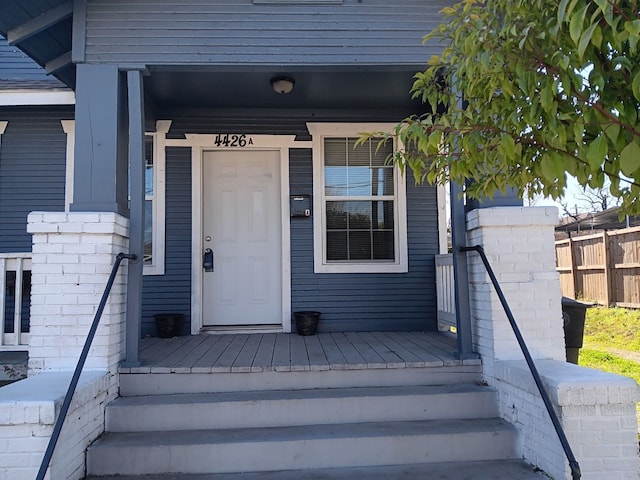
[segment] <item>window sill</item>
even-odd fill
[[[314,265],[314,273],[360,273],[364,274],[375,273],[408,273],[408,266],[405,264],[361,264],[354,263],[350,264],[345,263],[345,264],[319,264]]]

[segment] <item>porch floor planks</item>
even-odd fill
[[[456,350],[456,343],[454,338],[445,334],[441,335],[437,342],[426,336],[417,338],[405,335],[408,332],[402,332],[402,335],[407,338],[412,342],[422,345],[424,349],[429,351],[446,359],[444,365],[446,366],[461,365],[480,365],[481,363],[480,358],[460,360],[455,357]]]
[[[211,338],[210,343],[213,343],[212,347],[195,363],[191,370],[192,373],[212,373],[212,368],[217,359],[221,356],[233,339],[234,335],[222,335],[220,336],[210,336]]]
[[[291,371],[309,371],[310,369],[309,357],[303,336],[295,335],[291,335],[290,341],[291,355]]]
[[[139,351],[142,352],[148,349],[162,340],[160,337],[149,337],[144,339],[144,341],[141,341],[139,345]]]
[[[304,339],[308,354],[310,370],[317,371],[322,371],[329,370],[330,366],[323,349],[316,334],[311,336],[305,336]]]
[[[386,368],[387,365],[380,355],[378,355],[374,348],[369,345],[366,341],[361,338],[359,332],[346,332],[345,336],[358,351],[364,360],[368,368],[371,369]]]
[[[199,336],[192,336],[190,337],[184,337],[188,339],[177,346],[172,352],[164,357],[151,369],[151,373],[172,373],[172,366],[186,356],[203,341]]]
[[[165,357],[183,344],[187,339],[187,337],[176,337],[168,339],[163,339],[152,337],[148,339],[150,346],[145,345],[147,339],[142,339],[140,343],[140,347],[144,346],[147,348],[140,348],[139,357],[142,365],[123,369],[119,371],[130,373],[150,373],[150,369],[161,361]]]
[[[212,367],[212,373],[221,372],[231,372],[233,365],[241,351],[249,336],[248,334],[239,334],[233,336],[233,339],[229,345],[216,361]]]
[[[330,370],[345,370],[349,368],[346,360],[330,333],[322,333],[317,335],[326,357]]]
[[[400,357],[381,342],[370,332],[363,332],[359,334],[381,357],[386,363],[388,368],[405,368],[406,366],[405,362]]]
[[[453,353],[448,351],[448,346],[441,343],[436,345],[431,344],[426,338],[416,338],[410,337],[409,340],[417,346],[438,355],[439,357],[444,358],[444,366],[452,366],[456,365],[460,363],[455,357]]]
[[[218,339],[214,342],[209,341],[204,335],[199,337],[205,337],[202,342],[195,347],[191,352],[173,365],[171,369],[171,373],[191,373],[194,365],[200,359],[216,344]]]
[[[274,346],[273,359],[273,367],[275,371],[291,371],[291,359],[290,338],[294,335],[282,334],[277,334]]]
[[[405,360],[407,367],[443,366],[443,360],[425,350],[416,347],[418,346],[396,332],[375,333],[377,339],[378,338],[398,355]]]
[[[332,333],[331,335],[342,353],[348,365],[349,369],[366,369],[368,365],[355,347],[343,333]]]
[[[248,338],[231,367],[231,372],[251,372],[253,362],[262,338],[261,334],[256,334],[254,335],[249,335]]]
[[[263,334],[255,356],[253,362],[251,370],[253,372],[272,371],[273,361],[272,363],[273,358],[276,338],[276,334]]]
[[[480,365],[479,359],[463,360],[457,359],[455,355],[455,339],[436,332],[345,332],[341,333],[319,333],[313,336],[302,336],[284,333],[203,335],[179,337],[170,339],[150,338],[142,339],[140,345],[141,367],[121,367],[121,373],[193,373],[287,371],[380,369],[385,368],[431,368],[447,366]]]

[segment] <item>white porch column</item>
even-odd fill
[[[573,452],[581,467],[583,480],[620,480],[637,479],[639,465],[635,403],[639,395],[634,380],[566,363],[559,277],[555,268],[554,227],[557,221],[556,207],[497,207],[470,211],[467,217],[467,244],[482,246],[501,286],[565,432]],[[539,467],[556,480],[571,479],[568,463],[543,403],[501,305],[479,256],[475,253],[468,252],[473,339],[476,350],[482,357],[485,380],[499,392],[500,415],[519,429],[519,453],[525,460]]]
[[[32,280],[29,369],[30,375],[46,371],[69,371],[74,369],[112,268],[116,255],[121,252],[128,252],[128,219],[114,213],[70,212],[66,213],[32,212],[28,218],[28,232],[33,234]],[[126,277],[126,261],[121,266],[106,306],[84,370],[110,370],[113,374],[124,355],[124,321],[126,301],[125,281]]]
[[[467,242],[469,246],[476,245],[482,246],[501,286],[534,359],[548,359],[565,360],[564,337],[561,304],[561,290],[555,263],[554,228],[558,220],[556,207],[495,207],[470,211],[467,218]],[[501,360],[521,359],[522,355],[502,307],[479,256],[471,252],[467,254],[469,266],[470,290],[474,345],[476,350],[482,357],[484,363],[489,369],[494,361]]]

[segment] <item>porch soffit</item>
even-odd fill
[[[177,66],[151,69],[151,75],[144,80],[147,96],[155,106],[170,108],[210,107],[225,108],[390,108],[418,111],[420,103],[411,101],[409,93],[413,74],[420,69],[421,65],[357,66],[347,65],[327,67],[318,66],[296,67],[250,67],[239,65],[234,67],[228,66],[202,66],[200,71]],[[16,39],[15,45],[68,86],[75,87],[75,65],[68,62],[72,48],[73,16],[59,14],[72,0],[0,0],[0,34]],[[278,95],[271,89],[269,79],[283,73],[296,79],[296,87],[290,95]]]
[[[260,108],[385,109],[413,112],[420,112],[420,103],[411,100],[409,92],[415,73],[422,65],[342,65],[326,67],[320,66],[217,66],[207,65],[194,67],[176,66],[150,67],[150,75],[145,78],[145,92],[150,105],[161,110],[180,108],[236,108],[245,109]],[[0,0],[0,34],[15,39],[14,44],[69,87],[75,88],[75,65],[71,62],[73,18],[67,11],[72,0]],[[287,75],[297,81],[293,92],[287,95],[276,94],[271,88],[269,80],[276,75]]]
[[[215,69],[201,71],[185,70],[151,69],[150,75],[145,78],[145,92],[157,108],[169,110],[173,108],[306,108],[397,109],[418,112],[421,104],[411,99],[410,92],[413,76],[420,67],[410,66],[382,68],[377,66],[355,68],[351,66],[331,67],[292,67],[286,68],[266,66],[257,68]],[[292,92],[286,95],[275,93],[270,84],[270,79],[276,76],[288,76],[296,82]]]

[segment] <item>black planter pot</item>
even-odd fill
[[[154,315],[158,336],[161,338],[171,338],[179,336],[181,326],[184,320],[184,315],[173,313],[171,314],[158,314]]]
[[[306,336],[315,335],[317,331],[318,322],[321,313],[316,311],[302,311],[298,312],[294,312],[295,323],[296,325],[296,330],[299,335]]]

